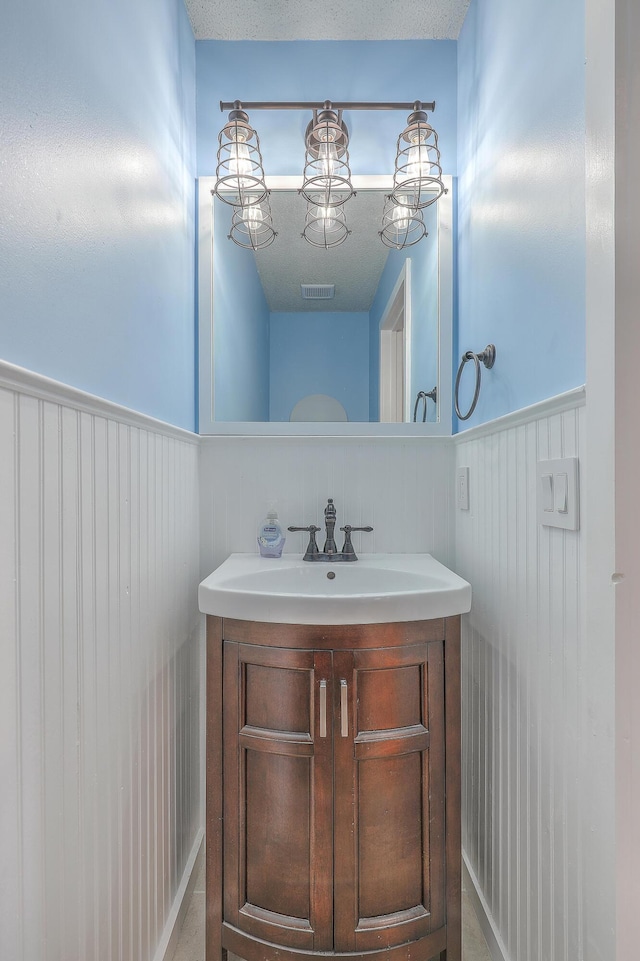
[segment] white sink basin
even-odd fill
[[[199,585],[199,609],[205,613],[246,620],[299,624],[356,624],[419,620],[443,617],[468,612],[471,604],[471,586],[428,554],[360,554],[357,562],[304,562],[299,556],[285,555],[279,559],[262,558],[255,554],[233,554]]]

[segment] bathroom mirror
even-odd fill
[[[331,250],[314,248],[301,238],[305,207],[298,194],[300,177],[267,178],[277,238],[271,246],[257,252],[241,248],[228,239],[233,208],[212,195],[215,177],[199,178],[198,306],[199,310],[199,433],[204,434],[417,434],[448,435],[451,431],[452,221],[452,178],[444,177],[447,193],[423,212],[428,235],[413,246],[400,250],[386,248],[378,234],[385,196],[392,187],[391,177],[354,177],[355,196],[345,205],[350,234],[345,243]],[[435,389],[437,400],[421,396]]]

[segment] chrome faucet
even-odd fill
[[[306,551],[303,557],[303,561],[313,561],[332,562],[354,561],[358,559],[351,540],[351,533],[355,531],[370,532],[374,529],[370,526],[358,527],[347,525],[339,529],[345,533],[342,551],[338,552],[335,540],[334,533],[336,522],[336,510],[332,498],[330,498],[324,511],[325,521],[326,538],[323,551],[319,550],[316,540],[316,533],[321,529],[313,524],[306,527],[288,526],[290,532],[301,531],[308,532],[310,536]]]

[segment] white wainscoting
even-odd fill
[[[597,909],[597,864],[590,854],[583,796],[613,822],[612,767],[592,768],[593,745],[612,710],[612,690],[601,690],[584,639],[584,534],[537,527],[535,509],[535,465],[538,458],[584,455],[584,396],[580,395],[449,438],[208,437],[200,439],[0,363],[0,916],[0,957],[26,961],[158,961],[167,947],[201,834],[201,635],[196,603],[196,583],[233,551],[255,551],[256,528],[273,500],[284,524],[321,523],[327,496],[336,501],[339,524],[374,525],[373,535],[359,534],[355,548],[363,551],[429,551],[473,583],[473,612],[463,619],[463,787],[465,860],[483,908],[494,954],[515,961],[590,961],[589,924]],[[470,466],[470,511],[453,509],[454,464]],[[288,534],[286,550],[302,554],[305,536]]]
[[[196,601],[198,577],[198,439],[8,365],[0,365],[0,780],[0,957],[19,961],[148,961],[164,937],[175,896],[201,836],[200,731],[200,627]]]
[[[585,510],[582,498],[582,531],[566,531],[539,526],[536,519],[536,461],[578,455],[584,470],[585,412],[583,393],[576,392],[567,400],[540,406],[538,410],[458,435],[455,442],[457,466],[469,466],[470,511],[455,510],[456,570],[473,584],[473,611],[463,618],[463,841],[466,863],[486,908],[494,954],[515,961],[571,961],[599,957],[590,951],[589,928],[597,911],[597,865],[587,857],[589,828],[584,797],[607,818],[612,815],[613,768],[594,769],[592,761],[596,738],[609,736],[599,723],[611,713],[613,692],[603,685],[600,705],[589,694],[598,690],[597,663],[586,648],[584,614]]]
[[[337,511],[338,525],[374,526],[374,533],[353,534],[356,552],[429,552],[447,565],[453,562],[452,493],[453,445],[449,438],[409,438],[229,437],[215,436],[201,439],[201,576],[206,576],[232,552],[256,552],[256,533],[270,503],[276,502],[283,526],[316,524],[323,528],[323,513],[328,497],[333,497]],[[288,532],[284,551],[303,554],[309,535]]]

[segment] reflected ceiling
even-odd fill
[[[262,285],[271,311],[369,311],[389,251],[378,237],[384,199],[383,191],[358,191],[344,207],[351,233],[341,246],[327,250],[314,248],[301,237],[304,225],[305,205],[296,191],[276,191],[270,194],[274,226],[278,234],[273,244],[255,254]],[[335,297],[331,300],[304,300],[301,295],[300,284],[335,284]]]

